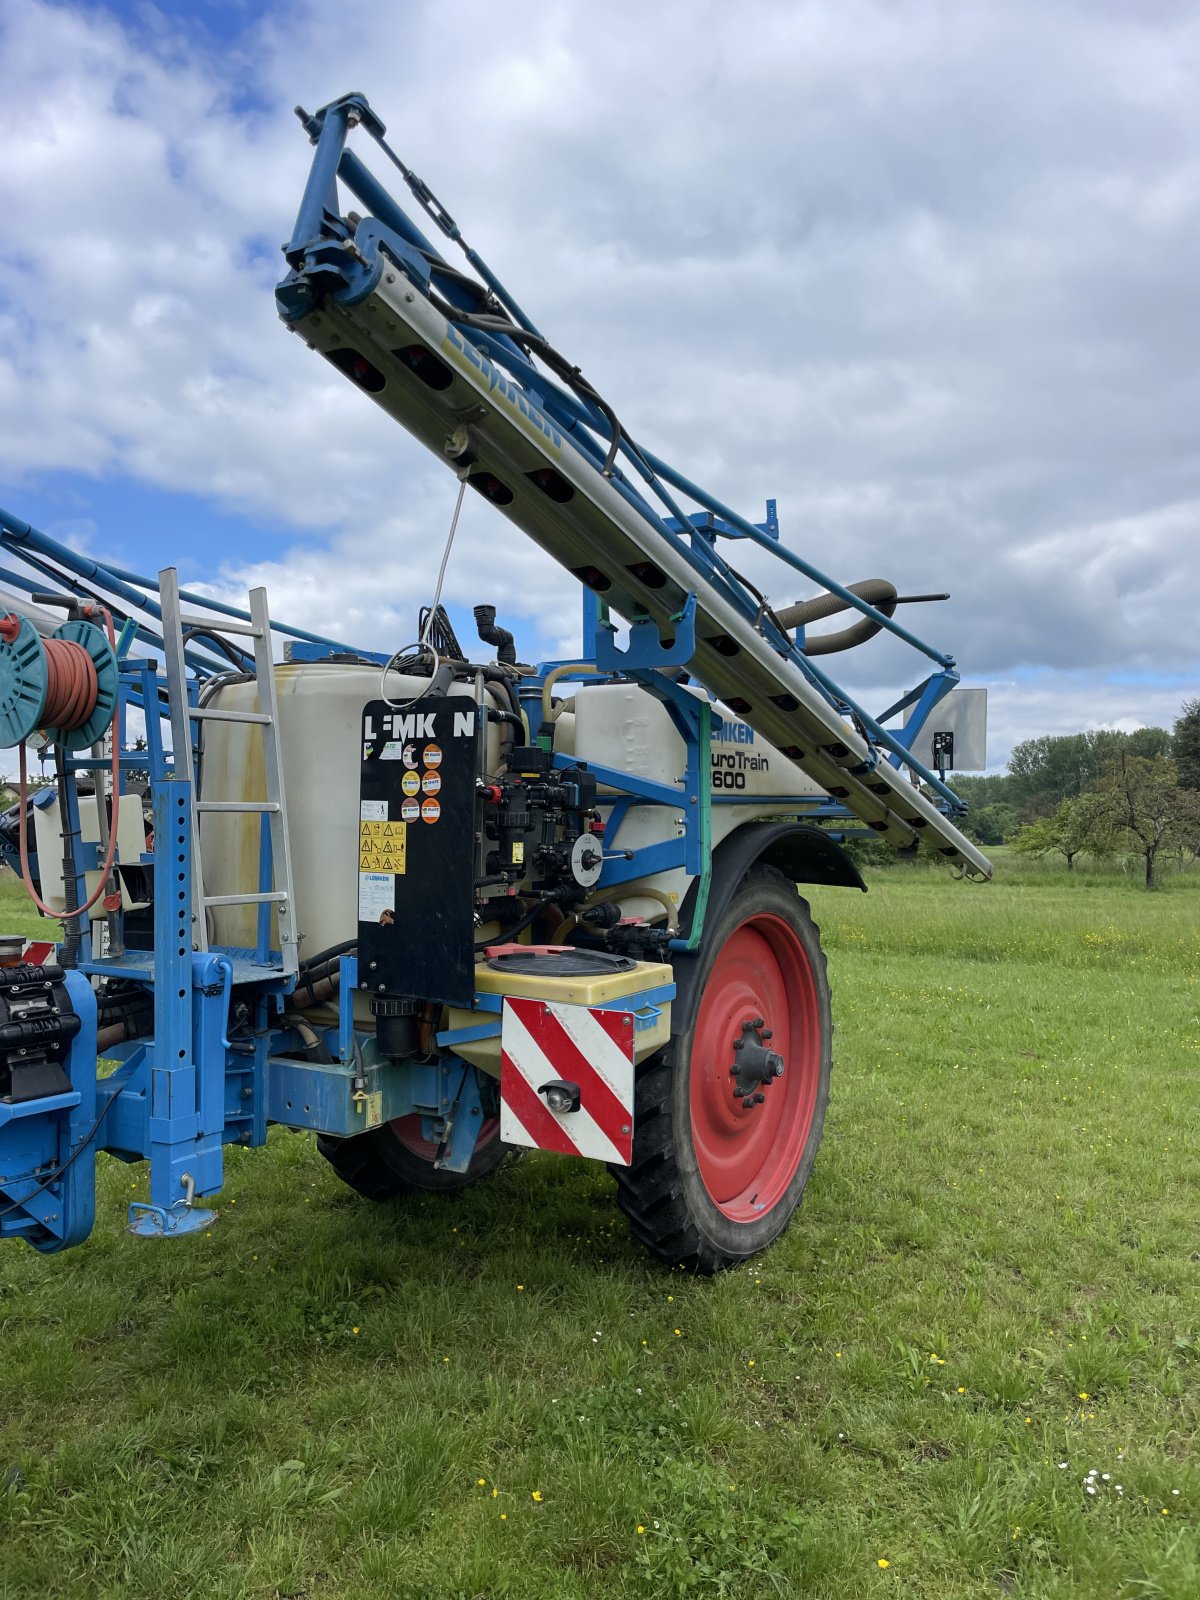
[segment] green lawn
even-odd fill
[[[0,1255],[0,1596],[325,1597],[825,1596],[1194,1598],[1200,1594],[1200,1343],[1200,868],[1150,896],[1116,872],[1067,874],[1001,856],[997,883],[984,889],[905,867],[873,875],[871,895],[821,890],[814,903],[828,943],[838,1027],[833,1102],[815,1178],[790,1234],[753,1267],[705,1282],[658,1270],[628,1242],[604,1171],[552,1157],[529,1157],[458,1200],[376,1209],[341,1188],[307,1139],[276,1132],[266,1152],[230,1151],[219,1227],[181,1243],[136,1242],[122,1231],[124,1202],[145,1190],[140,1172],[103,1160],[98,1229],[86,1246],[51,1260],[12,1244]]]

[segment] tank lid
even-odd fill
[[[495,971],[525,976],[579,978],[609,975],[631,971],[638,965],[631,957],[601,951],[583,950],[568,946],[541,946],[509,945],[489,947],[487,966]]]

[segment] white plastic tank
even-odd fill
[[[354,662],[287,662],[276,665],[275,676],[296,917],[303,957],[356,937],[362,708],[380,697],[380,668]],[[201,798],[213,800],[264,800],[263,734],[257,725],[206,721],[202,725]],[[258,888],[260,817],[207,812],[201,818],[201,848],[207,894],[218,895],[252,891]],[[215,943],[240,947],[256,945],[257,907],[212,907],[209,938]],[[239,711],[257,711],[257,689],[252,681],[220,685],[206,702],[210,706]],[[388,673],[388,698],[402,702],[427,690],[428,679]],[[500,734],[496,725],[488,724],[487,763],[490,771],[498,765]],[[473,683],[455,683],[451,693],[474,699]],[[503,708],[485,684],[487,704]]]
[[[626,773],[666,784],[680,783],[684,768],[684,744],[661,700],[634,684],[579,684],[574,691],[573,753],[580,759],[602,764]],[[823,792],[805,772],[719,704],[712,705],[711,765],[713,798],[819,796]],[[704,691],[692,688],[697,697]]]

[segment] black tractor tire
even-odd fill
[[[818,928],[794,883],[772,866],[752,865],[701,944],[698,998],[688,1029],[639,1066],[636,1079],[632,1166],[610,1168],[633,1236],[662,1261],[704,1275],[737,1265],[770,1245],[787,1228],[808,1182],[821,1138],[829,1090],[832,1050],[830,991]],[[734,1077],[734,1039],[740,1037],[757,1052],[776,1051],[783,1055],[783,1075],[757,1085],[763,1101],[746,1106]],[[757,1033],[747,1026],[762,1019]]]
[[[318,1134],[317,1148],[343,1182],[367,1199],[378,1202],[419,1193],[454,1193],[495,1172],[509,1152],[500,1140],[498,1122],[490,1126],[485,1125],[467,1172],[457,1173],[433,1166],[432,1157],[412,1148],[392,1123],[349,1138]]]

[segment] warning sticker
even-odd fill
[[[365,819],[360,822],[359,850],[359,874],[402,874],[406,871],[407,823],[402,820],[394,821]]]
[[[386,800],[361,800],[360,805],[360,817],[361,821],[375,820],[386,821],[388,816],[388,804]]]
[[[404,821],[409,822],[420,820],[420,803],[414,798],[408,798],[403,801],[401,808],[401,816]]]
[[[395,878],[389,873],[360,872],[358,913],[360,921],[370,922],[385,926],[394,922],[395,895]]]
[[[437,799],[427,799],[421,803],[421,816],[423,821],[430,824],[435,823],[439,820],[441,813],[441,807]]]
[[[417,772],[413,770],[406,770],[403,775],[401,782],[402,792],[407,796],[414,796],[420,792],[420,778]]]
[[[422,761],[427,768],[434,768],[439,767],[443,759],[443,753],[439,745],[431,743],[425,746],[422,752]]]
[[[435,795],[440,792],[441,784],[440,774],[436,771],[427,771],[423,774],[421,786],[426,795]]]

